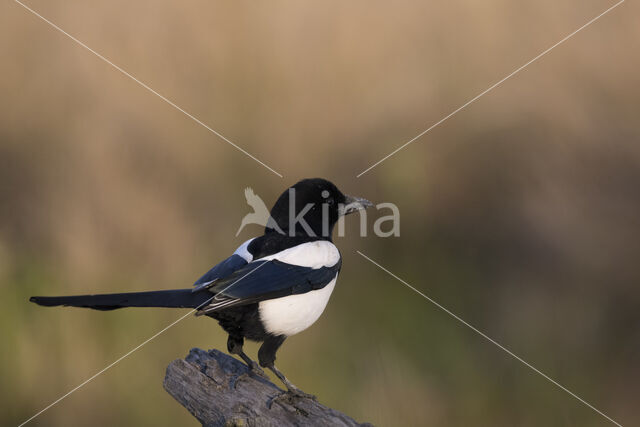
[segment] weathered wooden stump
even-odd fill
[[[361,424],[344,414],[309,399],[274,399],[283,392],[275,384],[263,378],[247,375],[248,367],[238,360],[217,350],[205,351],[194,347],[185,359],[179,359],[171,362],[167,368],[164,384],[164,388],[199,421],[205,426],[246,426],[250,427],[277,426],[370,426],[370,424]]]

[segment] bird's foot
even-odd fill
[[[235,390],[239,381],[247,379],[250,377],[257,378],[261,378],[266,380],[270,380],[268,376],[264,371],[257,363],[252,361],[249,365],[248,371],[238,375],[233,379],[232,384],[232,388]]]
[[[306,393],[301,390],[297,388],[290,388],[286,391],[283,391],[270,400],[268,407],[270,410],[274,402],[277,402],[282,404],[286,404],[290,406],[295,406],[295,403],[302,399],[307,399],[317,401],[317,397],[314,395]]]
[[[268,380],[270,380],[269,376],[266,374],[264,370],[260,367],[258,363],[252,361],[250,365],[249,366],[249,370],[247,374],[262,378]]]
[[[296,387],[297,388],[292,388],[283,393],[287,394],[294,398],[304,398],[312,400],[317,401],[317,397],[315,395],[309,394],[303,391]]]

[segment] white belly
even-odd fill
[[[259,302],[259,311],[261,320],[265,327],[266,331],[272,334],[290,336],[298,333],[306,329],[314,323],[320,316],[324,310],[327,304],[336,282],[337,276],[330,282],[324,288],[297,295],[292,295],[280,298],[263,301]]]

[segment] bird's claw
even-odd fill
[[[295,388],[291,388],[286,391],[284,391],[272,398],[268,405],[268,407],[270,410],[274,402],[282,403],[287,404],[291,406],[295,406],[295,401],[301,399],[307,399],[317,401],[317,397],[314,395],[306,393],[299,389]]]
[[[249,366],[249,370],[247,374],[262,378],[267,380],[271,379],[269,377],[261,367],[255,362],[251,362],[253,363]]]
[[[304,398],[312,400],[317,401],[317,397],[314,395],[306,393],[303,391],[297,388],[293,389],[290,389],[283,394],[287,394],[294,398]]]

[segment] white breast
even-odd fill
[[[259,302],[260,318],[267,332],[276,335],[290,336],[305,330],[317,320],[325,309],[337,279],[337,273],[335,278],[323,288],[302,294],[294,295]],[[326,241],[315,241],[301,244],[261,259],[266,260],[276,259],[286,263],[315,268],[334,266],[340,260],[340,253],[333,243]]]
[[[281,335],[290,336],[298,333],[306,329],[310,326],[320,317],[326,306],[337,281],[337,276],[323,288],[298,295],[292,295],[280,298],[263,301],[259,302],[259,308],[260,318],[267,332],[276,335]]]

